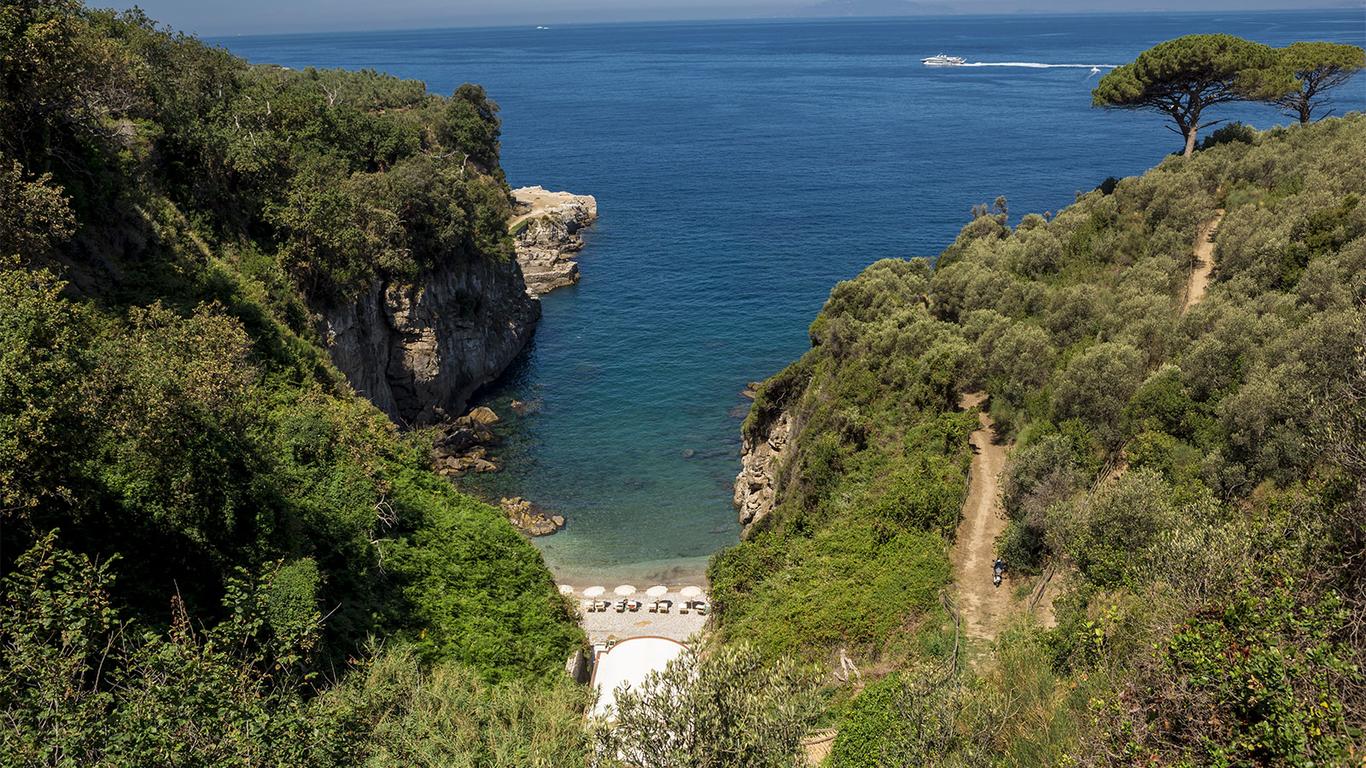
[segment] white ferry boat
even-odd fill
[[[940,54],[922,59],[922,64],[926,66],[936,67],[951,66],[960,66],[965,64],[966,60],[962,57],[950,56],[942,53]]]

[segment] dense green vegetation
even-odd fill
[[[385,277],[408,277],[445,259],[507,259],[507,192],[498,163],[496,108],[476,86],[463,86],[449,99],[426,93],[422,85],[375,74],[251,67],[224,52],[159,29],[139,13],[93,12],[65,0],[13,0],[0,5],[0,344],[0,572],[7,586],[0,614],[0,763],[20,765],[323,764],[494,764],[502,756],[573,748],[524,738],[526,732],[576,728],[583,695],[557,682],[566,654],[582,639],[538,554],[494,509],[461,495],[429,471],[428,451],[350,391],[316,342],[310,312]]]
[[[811,329],[812,351],[764,385],[745,429],[757,437],[783,411],[793,419],[795,446],[780,470],[778,505],[746,542],[713,558],[711,573],[722,638],[832,660],[843,647],[865,672],[889,673],[853,699],[839,686],[830,718],[841,730],[832,765],[1348,765],[1360,760],[1366,720],[1365,584],[1355,563],[1366,544],[1363,399],[1366,389],[1366,169],[1366,119],[1351,116],[1262,133],[1233,129],[1189,158],[1172,157],[1145,176],[1106,183],[1051,219],[1030,214],[1011,226],[1004,203],[982,209],[932,269],[922,260],[880,262],[835,290]],[[981,390],[1002,437],[1015,441],[1001,491],[1010,527],[996,546],[1019,575],[1055,571],[1067,586],[1056,605],[1057,628],[1042,629],[1025,615],[971,666],[952,642],[953,626],[935,598],[947,581],[945,554],[962,499],[971,416],[955,409],[959,393]],[[1196,232],[1222,210],[1213,283],[1201,301],[1184,309]]]
[[[1263,133],[1232,125],[1193,145],[1201,117],[1188,111],[1192,157],[1169,159],[1144,177],[1109,181],[1051,219],[983,206],[937,262],[884,260],[837,288],[810,330],[812,351],[763,386],[744,430],[756,440],[784,413],[794,426],[775,511],[710,566],[719,643],[693,652],[620,702],[615,731],[583,727],[588,695],[557,672],[580,636],[538,555],[494,509],[462,496],[428,470],[428,453],[347,388],[317,343],[311,315],[386,278],[409,278],[445,260],[507,259],[507,192],[498,163],[498,109],[476,85],[444,98],[386,75],[255,67],[131,13],[89,12],[70,0],[6,0],[0,7],[0,581],[0,765],[584,765],[788,765],[819,709],[838,731],[832,765],[1349,765],[1361,762],[1366,718],[1366,587],[1359,563],[1366,530],[1366,118],[1352,116]],[[977,390],[1013,452],[1001,489],[1009,527],[997,546],[1016,574],[1060,573],[1055,627],[1044,629],[1024,614],[989,648],[967,647],[949,617],[949,549],[966,492],[974,414],[959,409],[961,394]],[[1290,47],[1265,62],[1299,84],[1298,115],[1360,67],[1350,50]],[[1222,209],[1214,285],[1197,305],[1185,307],[1195,234]],[[817,695],[813,662],[852,660],[861,672]],[[1265,51],[1204,41],[1241,62]],[[1216,71],[1216,91],[1246,76],[1231,64]]]

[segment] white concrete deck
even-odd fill
[[[595,660],[592,684],[599,694],[592,716],[611,719],[610,714],[615,703],[615,693],[618,687],[624,684],[629,688],[640,684],[650,672],[663,670],[669,662],[683,653],[686,647],[672,639],[660,637],[634,637],[615,644],[606,651],[598,654]]]

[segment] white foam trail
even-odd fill
[[[957,66],[968,67],[1013,67],[1046,69],[1047,68],[1115,68],[1119,65],[1103,64],[1061,64],[1030,62],[968,62]]]

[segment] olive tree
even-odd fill
[[[1295,78],[1298,87],[1269,100],[1303,124],[1311,122],[1314,112],[1330,103],[1325,92],[1343,85],[1366,66],[1366,51],[1359,46],[1322,42],[1298,42],[1277,51],[1278,67]]]
[[[1059,421],[1076,418],[1088,425],[1105,444],[1114,447],[1122,436],[1119,425],[1121,411],[1144,379],[1144,355],[1131,346],[1117,342],[1106,342],[1092,347],[1081,353],[1055,376],[1054,411]]]
[[[1114,481],[1100,484],[1093,493],[1049,508],[1047,526],[1053,550],[1064,552],[1090,582],[1103,587],[1112,587],[1123,583],[1151,561],[1152,550],[1164,533],[1176,527],[1179,521],[1172,489],[1159,474],[1147,469],[1140,469],[1123,474]]]
[[[1093,106],[1110,109],[1154,110],[1167,115],[1175,126],[1167,126],[1184,137],[1184,156],[1190,156],[1194,151],[1199,130],[1222,121],[1204,121],[1206,109],[1220,104],[1242,100],[1278,98],[1294,88],[1294,80],[1286,71],[1277,68],[1278,58],[1275,50],[1267,46],[1226,34],[1203,34],[1185,36],[1161,43],[1143,52],[1131,63],[1121,66],[1104,76],[1093,91]]]
[[[1047,383],[1056,355],[1047,332],[1036,326],[1025,323],[1017,323],[1012,325],[993,341],[990,351],[985,360],[985,371],[993,392],[1012,404],[1021,405],[1028,395],[1040,389]]]

